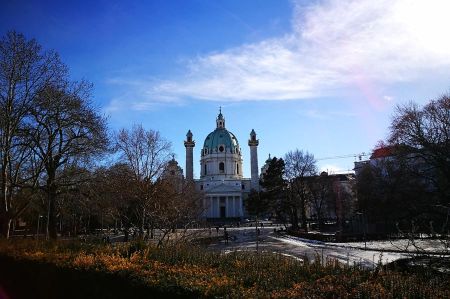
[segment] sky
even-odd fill
[[[412,101],[422,105],[450,91],[450,1],[446,0],[357,0],[290,1],[283,0],[177,0],[120,1],[116,0],[90,1],[0,0],[0,36],[11,30],[21,32],[28,38],[34,38],[47,50],[56,50],[68,66],[73,80],[85,79],[94,83],[93,102],[96,108],[107,117],[112,132],[140,123],[147,129],[157,130],[170,142],[181,167],[185,168],[185,149],[183,143],[189,128],[194,135],[194,176],[199,177],[200,151],[207,134],[215,129],[215,122],[220,106],[226,121],[226,128],[236,135],[243,153],[245,178],[250,176],[249,133],[254,128],[259,138],[258,158],[260,168],[269,155],[282,157],[289,151],[297,149],[314,154],[320,169],[335,173],[350,171],[361,153],[370,153],[378,141],[386,138],[395,107]]]

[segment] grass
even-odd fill
[[[299,298],[303,297],[316,298],[450,298],[450,280],[448,276],[423,273],[407,273],[390,270],[380,267],[374,271],[365,270],[355,266],[345,266],[333,260],[322,262],[319,257],[314,261],[301,261],[274,253],[236,252],[226,253],[206,250],[201,247],[187,244],[158,248],[140,243],[108,245],[73,242],[45,242],[15,240],[13,241],[0,241],[0,255],[11,257],[18,261],[23,260],[51,265],[70,270],[113,274],[146,286],[162,290],[171,290],[175,288],[185,294],[196,294],[201,297],[236,298]]]

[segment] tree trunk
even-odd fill
[[[73,235],[74,237],[77,236],[78,230],[77,231],[78,223],[77,218],[75,214],[74,214],[72,218],[73,218]]]
[[[57,233],[56,228],[57,230],[56,215],[56,209],[55,200],[56,194],[49,193],[48,196],[49,205],[48,206],[48,211],[47,230],[47,234],[49,238],[53,240],[57,239]]]
[[[90,232],[90,222],[91,216],[89,212],[88,217],[86,228],[86,234],[89,234]]]
[[[302,228],[306,231],[304,232],[308,232],[307,222],[306,213],[306,203],[304,198],[302,198],[301,201],[301,212],[302,224]]]
[[[47,237],[53,240],[57,240],[57,232],[56,209],[56,202],[57,192],[55,182],[55,170],[48,170],[47,187],[48,210],[47,229]]]
[[[12,219],[9,214],[10,213],[4,213],[1,217],[0,222],[1,236],[7,239],[9,239],[10,235],[10,231]]]
[[[124,231],[124,242],[128,242],[129,240],[129,231],[127,227]]]
[[[0,230],[1,236],[7,239],[9,238],[9,234],[11,218],[10,215],[8,197],[8,186],[7,182],[8,178],[7,166],[8,164],[7,153],[3,153],[4,156],[2,162],[1,187],[1,192],[2,196],[1,201],[2,201],[1,205],[0,218]]]
[[[298,215],[298,210],[295,208],[293,208],[291,214],[292,212],[291,217],[292,220],[291,221],[292,229],[297,230],[299,228],[298,223],[299,222]]]
[[[146,210],[144,207],[142,213],[142,218],[140,230],[140,237],[143,241],[144,238],[145,224],[145,218]]]
[[[324,227],[323,218],[320,214],[319,214],[317,218],[318,220],[318,228],[321,232],[322,231]]]

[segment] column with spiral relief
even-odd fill
[[[254,130],[252,129],[248,143],[249,147],[250,147],[251,177],[251,188],[257,190],[259,190],[259,184],[258,165],[257,148],[259,144],[259,140],[257,139],[256,138],[256,134]]]
[[[193,135],[191,131],[189,130],[186,135],[187,139],[183,142],[186,148],[186,180],[191,181],[193,180],[193,149],[195,146],[195,141],[192,140]]]

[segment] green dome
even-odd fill
[[[217,128],[206,137],[203,148],[209,150],[206,152],[211,153],[215,151],[220,152],[219,146],[223,145],[225,147],[224,151],[228,153],[235,153],[239,150],[239,146],[238,141],[234,134],[230,132],[224,128]]]

